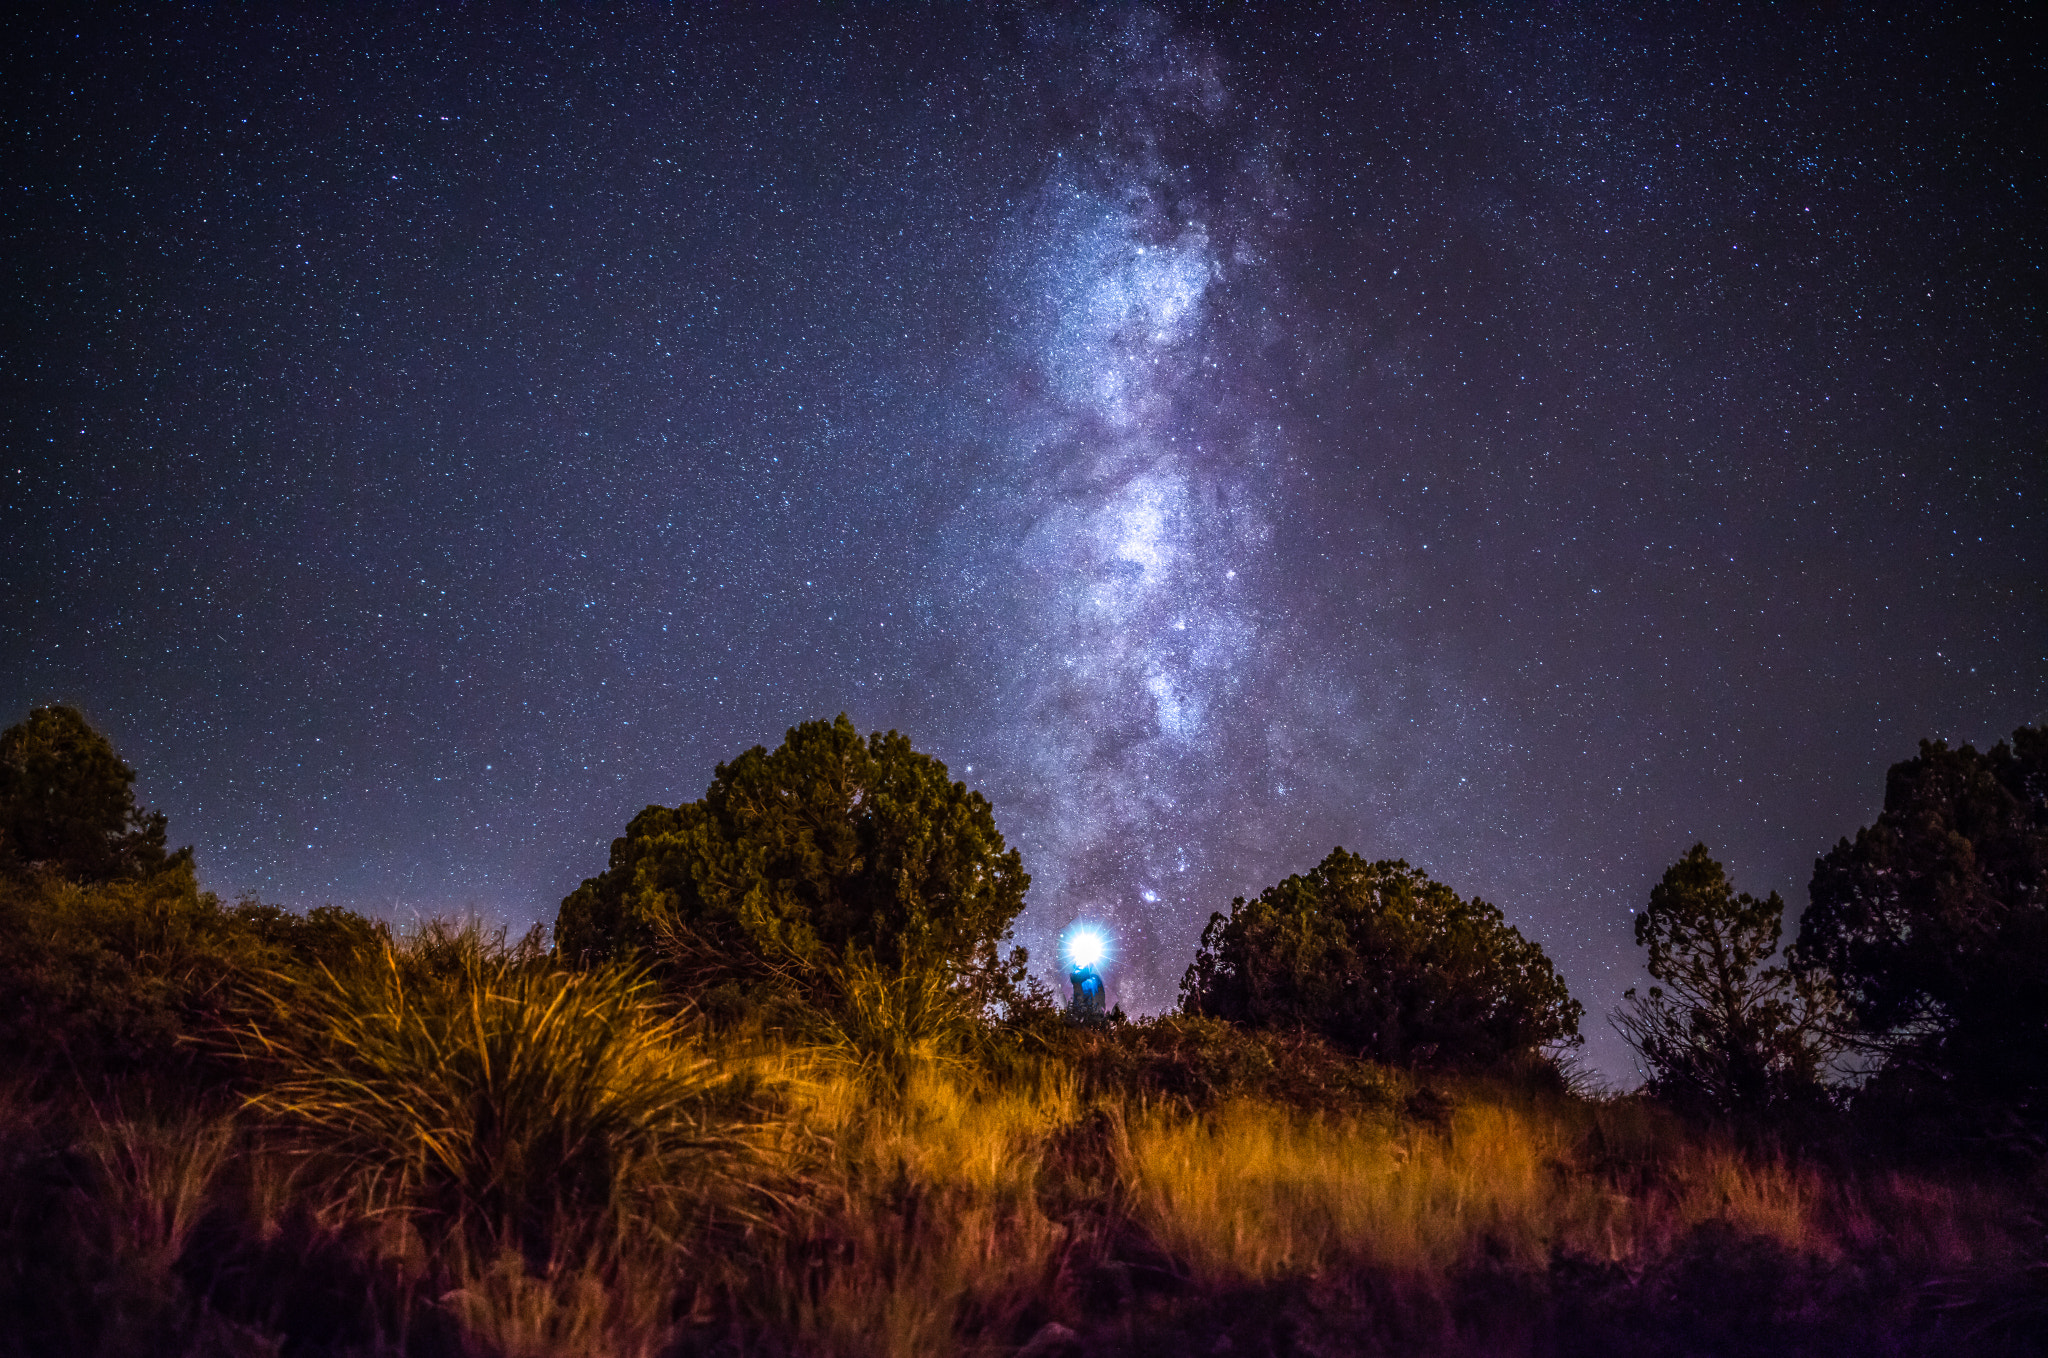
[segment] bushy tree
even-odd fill
[[[557,922],[558,945],[566,957],[592,960],[688,952],[700,976],[777,977],[804,987],[848,969],[942,970],[961,986],[993,997],[1022,963],[1000,955],[1029,883],[1018,853],[1007,848],[984,797],[949,779],[946,767],[894,731],[862,738],[844,714],[795,726],[773,753],[758,746],[718,769],[704,798],[677,807],[649,806],[613,842],[608,871],[586,881],[562,903]]]
[[[109,742],[74,708],[58,705],[33,709],[25,720],[0,733],[0,871],[39,871],[80,882],[97,882],[141,878],[166,869],[174,858],[189,861],[189,849],[172,856],[165,851],[166,817],[139,809],[133,798],[134,773],[118,756]]]
[[[1647,970],[1658,983],[1642,994],[1632,988],[1614,1022],[1643,1061],[1651,1094],[1689,1112],[1749,1118],[1820,1106],[1826,1101],[1825,1074],[1837,1047],[1829,1021],[1836,1015],[1832,994],[1821,977],[1796,978],[1786,967],[1764,965],[1776,953],[1782,929],[1783,901],[1774,891],[1766,900],[1736,892],[1705,844],[1697,844],[1664,874],[1635,923],[1636,942],[1648,950]]]
[[[1310,873],[1290,877],[1251,900],[1235,899],[1229,915],[1213,914],[1181,989],[1182,1010],[1266,1029],[1306,1029],[1360,1055],[1395,1064],[1428,1059],[1454,1064],[1488,1064],[1576,1038],[1582,1012],[1543,951],[1507,923],[1497,907],[1476,898],[1467,900],[1401,861],[1369,862],[1338,847]]]
[[[2018,1135],[2037,1149],[2048,1143],[2048,731],[2030,725],[1986,752],[1923,740],[1918,757],[1891,766],[1878,820],[1817,859],[1792,966],[1803,975],[1828,976],[1844,996],[1860,1044],[1880,1066],[1867,1093],[1870,1105],[1889,1103],[1975,1124],[1975,1134]]]

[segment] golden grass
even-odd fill
[[[673,1227],[738,1180],[741,1165],[759,1145],[765,1118],[732,1068],[708,1055],[681,1017],[663,1012],[648,981],[621,970],[565,971],[474,928],[432,930],[387,944],[362,966],[273,996],[273,1020],[248,1026],[243,1047],[265,1077],[248,1099],[249,1109],[334,1162],[350,1166],[372,1201],[431,1212],[503,1235],[507,1243],[576,1210],[660,1217]]]
[[[591,1238],[587,1223],[565,1222],[551,1257],[541,1267],[516,1252],[456,1261],[454,1286],[440,1296],[437,1304],[457,1321],[465,1352],[488,1358],[650,1358],[669,1349],[678,1329],[673,1298],[676,1287],[673,1263],[654,1240],[644,1237]]]
[[[1134,1212],[1147,1229],[1203,1283],[1267,1282],[1352,1265],[1439,1276],[1479,1258],[1537,1270],[1559,1253],[1639,1268],[1671,1251],[1691,1231],[1709,1222],[1827,1263],[1875,1247],[1925,1268],[1954,1268],[2012,1251],[1996,1205],[1983,1192],[1892,1176],[1870,1183],[1831,1181],[1817,1170],[1694,1135],[1655,1149],[1646,1182],[1622,1186],[1587,1159],[1586,1142],[1602,1120],[1628,1120],[1633,1110],[1473,1101],[1460,1106],[1443,1132],[1291,1115],[1266,1106],[1234,1104],[1202,1119],[1153,1112],[1132,1125]]]
[[[1491,1107],[1462,1110],[1450,1135],[1395,1134],[1383,1126],[1283,1115],[1265,1107],[1231,1104],[1200,1120],[1155,1113],[1138,1120],[1132,1131],[1135,1213],[1150,1232],[1203,1282],[1268,1281],[1291,1274],[1310,1274],[1349,1260],[1406,1270],[1442,1270],[1465,1258],[1482,1235],[1509,1244],[1518,1260],[1537,1257],[1557,1205],[1544,1164],[1545,1147],[1514,1119]]]
[[[1402,1277],[1441,1301],[1478,1260],[1540,1276],[1560,1254],[1615,1265],[1631,1277],[1659,1263],[1707,1222],[1825,1264],[1877,1249],[1938,1273],[2014,1252],[2009,1221],[1979,1193],[1902,1178],[1850,1182],[1700,1134],[1633,1100],[1604,1104],[1476,1089],[1457,1099],[1441,1127],[1376,1113],[1345,1119],[1247,1100],[1192,1114],[1184,1106],[1085,1096],[1076,1077],[1057,1061],[999,1087],[975,1079],[953,1060],[920,1059],[899,1092],[885,1095],[841,1051],[730,1046],[721,1060],[771,1064],[817,1149],[776,1231],[756,1238],[730,1300],[791,1351],[822,1355],[922,1355],[991,1351],[1045,1317],[1084,1325],[1090,1304],[1076,1280],[1137,1243],[1164,1256],[1193,1295],[1368,1269]]]
[[[230,1119],[197,1115],[91,1118],[80,1140],[89,1175],[78,1224],[117,1270],[150,1279],[166,1276],[182,1254],[212,1201],[215,1181],[234,1148],[238,1132]]]
[[[951,1062],[927,1062],[912,1069],[899,1097],[876,1099],[865,1073],[828,1051],[810,1054],[796,1080],[802,1114],[830,1149],[812,1171],[808,1193],[792,1211],[787,1233],[766,1244],[757,1262],[751,1301],[759,1316],[801,1353],[826,1355],[923,1355],[957,1351],[968,1335],[1000,1330],[1052,1288],[1075,1232],[1045,1215],[1037,1200],[1041,1148],[1076,1107],[1072,1082],[1056,1072],[1025,1088],[977,1090]]]
[[[0,1142],[65,1144],[79,1176],[67,1236],[89,1255],[69,1277],[122,1280],[112,1321],[79,1320],[73,1332],[148,1336],[183,1313],[185,1333],[205,1333],[205,1309],[182,1294],[203,1220],[240,1239],[223,1278],[294,1249],[351,1263],[381,1334],[362,1352],[397,1352],[437,1325],[463,1353],[531,1358],[649,1355],[701,1346],[849,1358],[1006,1352],[1047,1319],[1102,1333],[1207,1297],[1385,1282],[1373,1307],[1410,1307],[1454,1349],[1458,1288],[1478,1271],[1524,1279],[1539,1309],[1560,1258],[1590,1264],[1601,1286],[1631,1287],[1708,1239],[1811,1278],[1900,1276],[1903,1316],[1927,1296],[2022,1325],[2033,1313],[2011,1282],[2041,1261],[2024,1206],[1966,1182],[1832,1172],[1693,1130],[1648,1104],[1470,1084],[1419,1098],[1413,1077],[1371,1070],[1333,1086],[1332,1108],[1305,1112],[1296,1093],[1196,1104],[1143,1083],[1121,1086],[1049,1052],[980,1066],[949,1036],[942,1004],[884,989],[820,1045],[796,1046],[761,1030],[711,1036],[623,971],[569,971],[473,930],[438,930],[392,943],[359,969],[281,993],[244,1035],[251,1085],[240,1112],[84,1117],[18,1096],[0,1110]],[[248,1323],[286,1331],[285,1311],[250,1310]]]

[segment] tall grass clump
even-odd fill
[[[532,940],[516,946],[474,927],[429,926],[408,938],[388,941],[356,966],[277,987],[267,1017],[247,1026],[241,1046],[260,1072],[250,1109],[344,1169],[369,1201],[476,1228],[503,1246],[538,1241],[561,1219],[596,1210],[628,1216],[672,1232],[719,1206],[737,1206],[771,1121],[755,1085],[711,1059],[678,1013],[665,1010],[647,979],[617,967],[574,972],[557,967]]]
[[[821,1135],[826,1154],[809,1172],[806,1197],[781,1219],[782,1231],[757,1241],[745,1305],[750,1320],[787,1352],[850,1358],[902,1358],[993,1349],[1051,1315],[1067,1265],[1091,1244],[1047,1197],[1046,1149],[1081,1112],[1072,1082],[1054,1071],[1030,1085],[980,1081],[959,1061],[921,1059],[906,1067],[901,1085],[877,1086],[869,1070],[846,1062],[842,1051],[823,1049],[801,1085],[804,1115]]]
[[[886,1097],[902,1097],[915,1072],[937,1068],[962,1073],[987,1036],[973,997],[948,970],[935,966],[884,967],[857,951],[842,961],[834,960],[820,966],[832,1002],[816,1010],[815,1033],[822,1041],[822,1052],[848,1068],[863,1088]]]
[[[1642,1147],[1626,1162],[1603,1164],[1587,1148],[1602,1141],[1602,1109],[1573,1101],[1518,1101],[1489,1090],[1481,1097],[1460,1099],[1443,1126],[1312,1116],[1260,1103],[1236,1102],[1200,1119],[1150,1115],[1133,1126],[1137,1210],[1148,1228],[1200,1278],[1268,1280],[1357,1264],[1414,1275],[1445,1276],[1482,1258],[1493,1264],[1541,1270],[1558,1254],[1631,1267],[1669,1251],[1685,1236],[1709,1221],[1788,1250],[1836,1257],[1833,1209],[1819,1172],[1692,1135]]]

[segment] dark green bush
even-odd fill
[[[949,779],[946,768],[894,732],[862,738],[845,716],[795,726],[773,753],[759,746],[720,766],[703,799],[676,807],[649,806],[612,845],[609,868],[564,899],[556,925],[559,950],[576,963],[666,957],[671,973],[693,992],[729,983],[756,990],[796,989],[825,1007],[837,1007],[837,969],[868,963],[893,972],[933,969],[985,999],[998,1000],[1014,986],[1022,957],[1001,954],[1029,882],[1017,853],[1006,846],[984,797]]]
[[[1543,951],[1506,922],[1498,908],[1478,898],[1466,900],[1402,861],[1369,862],[1339,848],[1309,873],[1290,877],[1251,900],[1236,899],[1229,915],[1213,915],[1182,985],[1183,1010],[1266,1030],[1315,1032],[1340,1047],[1389,1064],[1491,1065],[1515,1060],[1550,1044],[1576,1041],[1581,1010]]]
[[[76,709],[60,705],[33,709],[24,720],[0,733],[0,874],[53,876],[75,881],[94,882],[150,877],[177,863],[190,864],[191,849],[166,852],[166,817],[137,807],[133,797],[134,772]]]
[[[178,862],[149,878],[79,884],[45,876],[0,882],[0,991],[0,1068],[20,1073],[113,1074],[132,1070],[172,1079],[212,1066],[218,1032],[246,1010],[252,983],[346,967],[384,936],[383,926],[347,911],[326,906],[305,917],[251,902],[226,907],[211,893],[199,891],[189,862]]]
[[[159,1072],[185,1067],[196,1053],[188,1040],[219,1020],[231,1005],[238,979],[277,962],[280,957],[211,894],[198,891],[188,863],[144,879],[83,885],[49,878],[0,884],[0,928],[10,945],[0,952],[0,1059],[18,1069],[64,1069],[84,1073],[145,1069]]]

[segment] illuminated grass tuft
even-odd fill
[[[252,1110],[354,1169],[375,1200],[420,1209],[520,1237],[569,1209],[620,1210],[667,1219],[676,1203],[698,1204],[728,1186],[767,1124],[744,1081],[703,1052],[680,1017],[662,1012],[647,980],[616,968],[574,973],[474,928],[432,930],[389,944],[363,965],[278,996],[271,1020],[250,1026],[246,1048],[267,1077],[249,1100]]]

